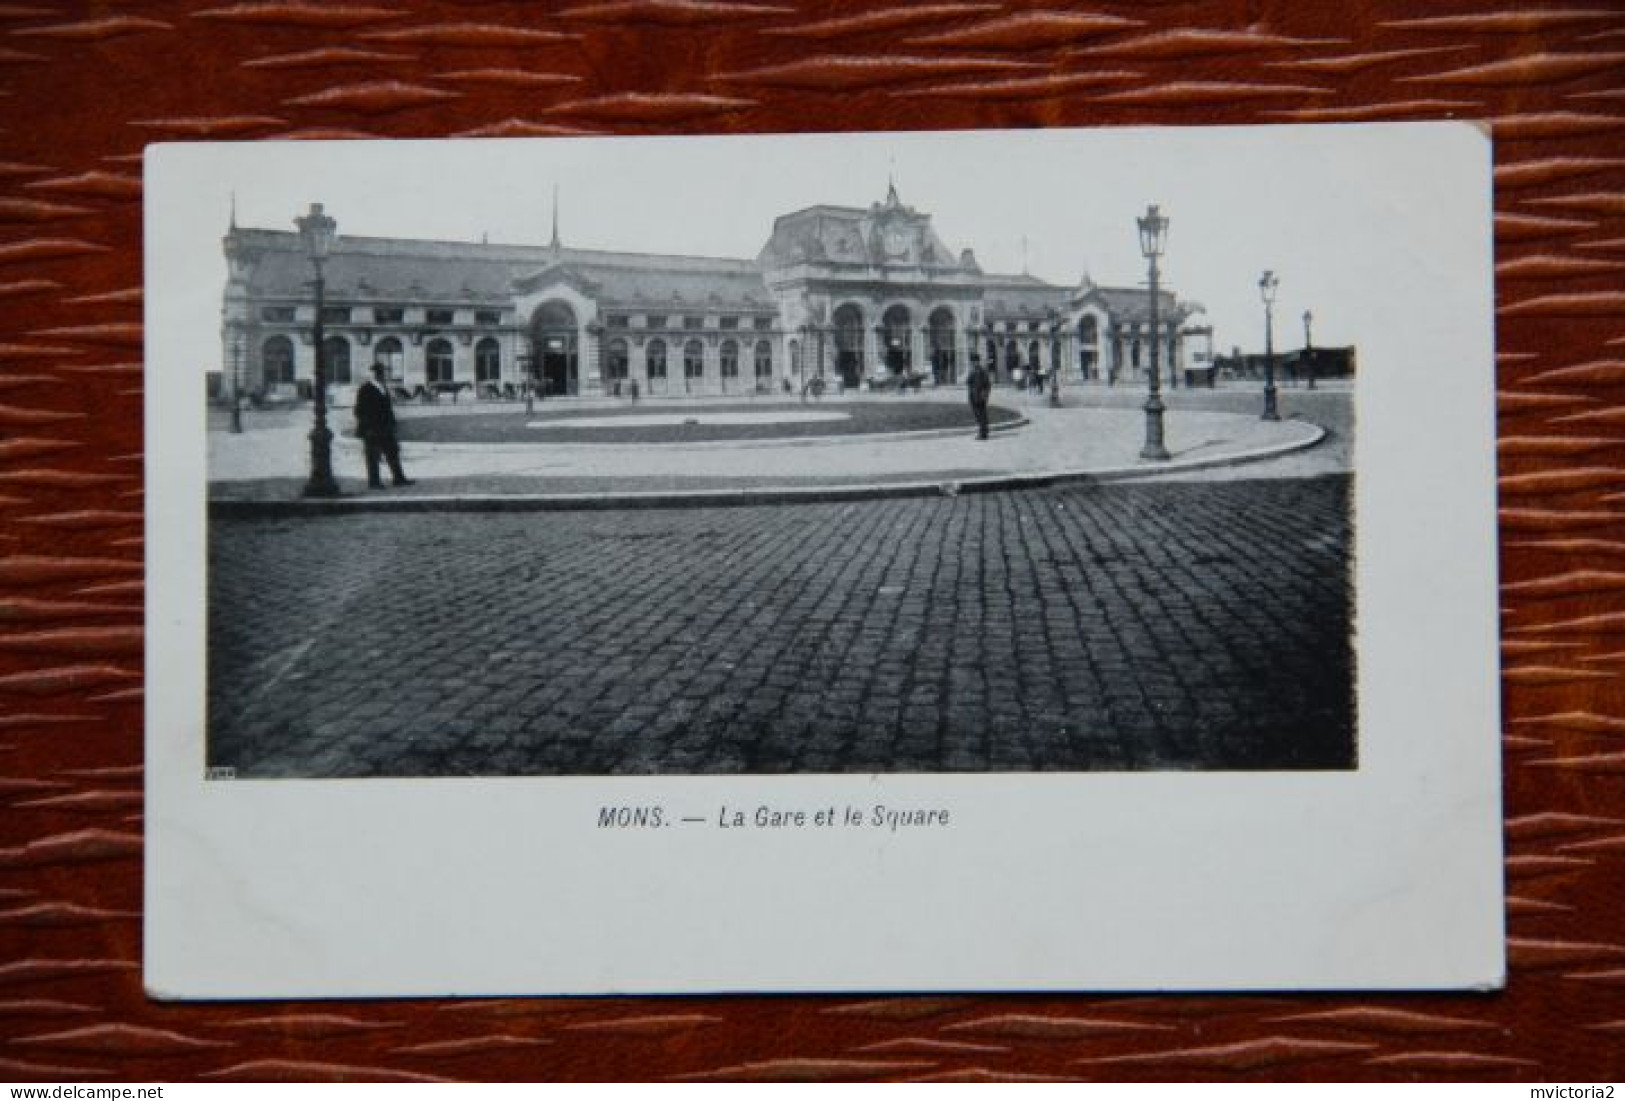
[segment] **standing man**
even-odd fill
[[[967,386],[969,401],[978,426],[978,440],[986,440],[989,436],[988,403],[991,390],[991,379],[983,366],[980,356],[973,355],[967,381]]]
[[[381,457],[387,460],[395,486],[413,485],[413,481],[405,476],[401,465],[392,400],[387,385],[388,368],[383,364],[375,362],[371,367],[372,379],[357,391],[355,409],[358,432],[364,444],[369,488],[382,488],[379,465]]]

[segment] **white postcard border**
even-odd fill
[[[1362,344],[1358,385],[1356,507],[1359,768],[1352,772],[780,776],[211,782],[204,779],[205,617],[204,414],[199,377],[151,352],[199,294],[218,299],[218,287],[187,279],[194,265],[152,216],[152,203],[188,195],[209,165],[209,146],[154,147],[147,159],[147,837],[145,966],[148,991],[162,998],[731,991],[1494,988],[1503,976],[1494,435],[1494,370],[1489,137],[1468,124],[1400,124],[1334,128],[1393,157],[1395,226],[1371,226],[1373,261],[1411,264],[1437,295],[1392,301],[1392,328]],[[892,833],[883,829],[603,831],[595,827],[601,805],[651,803],[714,818],[719,807],[947,806],[950,828]],[[1064,133],[1069,141],[1199,143],[1256,130]],[[1429,257],[1404,253],[1407,217],[1448,218],[1453,249]],[[422,143],[331,143],[333,156],[421,157]],[[1321,140],[1329,127],[1277,127],[1271,141]],[[794,137],[713,139],[603,139],[765,143],[752,156]]]

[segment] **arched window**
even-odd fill
[[[607,350],[607,378],[612,381],[618,381],[627,380],[629,373],[629,351],[627,341],[619,337],[610,341]]]
[[[758,382],[765,383],[771,380],[773,373],[772,345],[768,340],[757,341],[754,354],[755,376]]]
[[[1096,319],[1090,315],[1084,315],[1078,322],[1078,367],[1080,375],[1083,379],[1091,379],[1097,377],[1097,365],[1099,361],[1099,329]]]
[[[955,321],[952,311],[944,307],[934,311],[928,319],[930,364],[933,376],[939,382],[953,382],[957,380],[956,330]]]
[[[488,337],[480,340],[476,346],[475,357],[476,375],[478,382],[499,382],[501,378],[501,355],[500,344],[496,339]]]
[[[1029,345],[1027,362],[1030,369],[1036,371],[1041,369],[1042,365],[1042,358],[1041,345],[1039,341],[1033,340]]]
[[[667,349],[665,341],[658,339],[649,341],[646,354],[647,368],[647,375],[650,380],[658,379],[663,381],[667,376]]]
[[[911,316],[909,310],[901,305],[895,305],[886,310],[882,320],[882,331],[879,335],[882,343],[882,359],[887,369],[894,373],[912,372]]]
[[[720,355],[721,373],[724,380],[737,379],[739,371],[739,347],[736,341],[729,340],[722,342]]]
[[[838,308],[833,315],[835,354],[835,365],[844,385],[852,387],[859,385],[866,368],[864,357],[864,316],[857,304],[847,303]]]
[[[789,344],[790,373],[798,379],[802,377],[804,370],[803,350],[799,341],[791,340]]]
[[[330,385],[348,385],[351,381],[350,343],[344,337],[334,336],[325,339],[323,343],[323,364],[326,382]]]
[[[691,340],[684,344],[683,353],[685,382],[703,378],[703,346],[699,340]]]
[[[452,382],[454,378],[454,354],[451,342],[444,339],[435,339],[429,343],[427,350],[426,371],[427,384],[432,385]]]
[[[388,369],[388,377],[394,381],[404,381],[404,353],[402,344],[397,338],[389,337],[379,341],[375,346],[374,357],[376,362],[384,364]]]
[[[262,376],[265,385],[291,384],[295,381],[294,368],[294,348],[290,339],[282,334],[267,339],[262,348]]]

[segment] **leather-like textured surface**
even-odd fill
[[[1510,1078],[1576,1082],[1625,1078],[1625,508],[1625,108],[1625,10],[1612,0],[1289,3],[1282,0],[1100,0],[1087,6],[987,0],[815,4],[807,0],[366,0],[213,0],[127,4],[27,0],[0,4],[0,804],[0,1079],[703,1078]],[[616,999],[179,1006],[147,1002],[140,987],[142,464],[140,154],[146,141],[169,140],[1284,122],[1444,117],[1490,119],[1495,123],[1510,982],[1502,995]]]

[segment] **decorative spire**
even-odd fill
[[[550,247],[554,252],[559,252],[562,248],[559,234],[558,203],[558,186],[555,182],[553,189],[552,232]]]
[[[230,191],[230,208],[229,231],[235,232],[237,228],[236,213],[236,205],[235,190]]]
[[[895,208],[901,205],[899,196],[895,186],[894,171],[888,171],[888,188],[885,205],[890,208]]]

